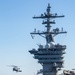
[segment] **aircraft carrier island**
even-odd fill
[[[65,16],[63,15],[58,15],[56,12],[55,14],[51,13],[51,7],[49,3],[48,5],[45,13],[40,15],[41,16],[34,16],[33,19],[43,19],[42,25],[45,26],[46,30],[44,31],[39,31],[35,29],[34,30],[34,31],[30,33],[33,39],[34,37],[32,36],[37,35],[38,35],[45,39],[46,42],[43,46],[42,44],[38,45],[38,49],[36,50],[37,49],[32,49],[28,51],[32,54],[33,54],[35,59],[38,59],[38,64],[39,62],[42,66],[42,70],[41,68],[37,73],[37,74],[48,75],[58,75],[58,73],[61,69],[62,70],[64,63],[64,57],[66,46],[67,45],[62,45],[59,43],[55,43],[54,37],[60,34],[66,34],[67,32],[66,30],[65,32],[63,28],[59,29],[59,28],[52,29],[52,25],[57,23],[55,21],[54,19],[58,18],[62,18]],[[74,71],[70,71],[64,70],[63,73],[65,75],[75,75]]]

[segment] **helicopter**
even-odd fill
[[[12,65],[8,65],[9,67],[13,67],[13,69],[12,70],[16,72],[22,72],[22,71],[18,66]]]

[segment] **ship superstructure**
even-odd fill
[[[37,50],[35,49],[30,50],[29,52],[34,55],[34,58],[37,59],[38,59],[38,63],[40,63],[41,64],[43,68],[39,70],[40,71],[36,74],[42,73],[44,75],[57,75],[58,71],[62,69],[63,68],[64,60],[63,61],[64,56],[63,56],[65,53],[66,45],[60,45],[59,43],[57,44],[55,43],[54,38],[56,35],[61,34],[68,33],[62,29],[64,28],[61,29],[61,30],[58,28],[52,29],[51,31],[52,24],[55,24],[55,20],[54,22],[52,19],[64,17],[64,15],[58,16],[57,13],[53,14],[52,14],[50,10],[51,8],[50,4],[49,3],[46,11],[43,15],[42,13],[41,16],[36,16],[38,17],[34,16],[33,19],[44,19],[43,23],[41,24],[45,25],[46,29],[46,31],[41,31],[43,32],[39,31],[38,32],[35,28],[34,32],[30,33],[33,38],[33,35],[39,35],[43,37],[44,39],[45,37],[46,43],[45,45],[39,45],[39,48]]]

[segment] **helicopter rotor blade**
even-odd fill
[[[18,66],[12,65],[8,65],[7,66],[12,67],[16,67]]]

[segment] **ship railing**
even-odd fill
[[[50,47],[48,44],[47,46],[39,45],[39,49],[66,49],[66,45],[62,45],[56,44],[58,45],[53,45],[53,47]]]
[[[40,60],[37,62],[42,63],[55,63],[53,62],[57,63],[60,62],[60,63],[64,61],[65,60]]]

